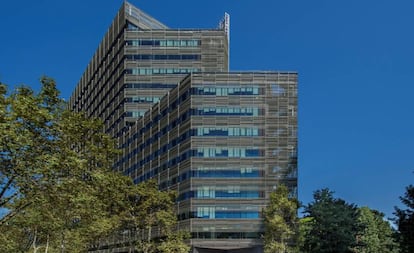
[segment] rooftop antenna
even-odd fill
[[[230,15],[226,12],[225,11],[223,19],[219,22],[219,29],[225,30],[224,31],[227,36],[228,44],[228,58],[230,58]],[[230,64],[229,62],[228,65]]]

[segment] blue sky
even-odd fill
[[[231,15],[231,70],[290,70],[299,72],[299,198],[305,204],[312,200],[313,190],[328,187],[336,192],[336,196],[357,204],[377,209],[391,216],[395,205],[399,205],[398,197],[404,193],[405,186],[414,182],[414,119],[413,115],[414,103],[414,49],[413,16],[414,0],[350,0],[346,1],[324,0],[253,0],[212,0],[206,1],[172,0],[131,0],[130,2],[170,27],[177,28],[215,28],[225,11]],[[5,0],[0,2],[0,81],[12,85],[25,83],[37,88],[39,79],[43,74],[55,78],[64,98],[68,98],[123,1],[74,0],[70,1],[38,0],[34,1],[25,0],[17,1]]]

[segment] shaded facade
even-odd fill
[[[178,192],[176,211],[179,218],[179,229],[189,231],[192,237],[189,241],[193,252],[261,252],[263,227],[261,213],[267,202],[270,192],[282,183],[288,186],[292,195],[297,197],[297,74],[293,72],[228,72],[228,15],[217,29],[170,29],[125,1],[78,84],[70,100],[70,106],[73,110],[86,112],[88,116],[100,117],[105,123],[105,131],[118,139],[119,146],[123,151],[114,164],[115,169],[131,177],[137,184],[152,178],[157,178],[160,189],[172,189]],[[114,240],[98,252],[123,252],[119,242]]]

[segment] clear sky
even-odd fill
[[[170,27],[175,28],[215,28],[225,11],[231,15],[231,70],[290,70],[299,72],[299,198],[305,204],[312,200],[313,191],[327,186],[346,201],[377,209],[391,216],[395,205],[399,205],[398,196],[402,195],[407,185],[414,182],[414,27],[414,0],[313,0],[212,0],[204,1],[174,0],[131,0],[130,2]],[[25,83],[37,88],[39,79],[43,74],[55,78],[64,98],[68,98],[121,5],[122,0],[75,0],[67,1],[45,0],[0,0],[0,81],[12,85]]]

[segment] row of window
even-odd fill
[[[137,110],[133,111],[128,111],[125,113],[125,117],[131,117],[138,118],[144,116],[147,110]]]
[[[220,96],[239,95],[260,95],[260,91],[258,86],[250,87],[229,87],[227,86],[223,87],[219,87],[215,86],[217,87],[195,87],[191,88],[191,94],[194,95],[211,95]]]
[[[169,55],[161,54],[163,55],[142,54],[138,55],[127,55],[125,59],[137,61],[138,60],[199,60],[201,59],[201,55],[195,54],[175,55]]]
[[[195,111],[191,114],[193,115],[197,115],[212,116],[216,115],[231,116],[256,116],[263,115],[264,113],[264,109],[260,109],[257,107],[202,107],[200,108],[191,109]]]
[[[195,109],[190,109],[179,117],[166,126],[149,138],[138,147],[128,154],[116,163],[116,166],[118,166],[141,152],[148,146],[157,141],[163,136],[173,129],[178,125],[184,122],[189,118],[192,113],[196,113]],[[196,134],[194,128],[177,137],[144,159],[147,163],[148,162],[165,153],[170,149],[194,135]],[[136,139],[140,138],[144,133],[151,128],[153,123],[160,119],[155,119],[149,123],[143,128],[138,132],[134,134],[131,138],[120,147],[124,148],[130,144]],[[134,113],[137,115],[143,111],[136,111],[132,112],[127,112],[126,116],[132,117]],[[255,151],[250,151],[242,153],[249,157],[253,155]],[[228,154],[233,155],[233,151],[227,152]],[[204,155],[202,151],[199,156]],[[219,156],[225,156],[225,153]],[[131,167],[129,170],[133,168]]]
[[[262,234],[257,232],[192,232],[191,234],[192,238],[197,239],[260,239],[262,238]]]
[[[245,116],[264,115],[266,111],[262,108],[242,108],[238,107],[236,108],[221,108],[215,109],[207,108],[191,109],[187,111],[182,114],[170,124],[162,129],[163,134],[173,129],[177,125],[181,123],[192,115],[219,115],[228,116],[232,115],[239,116]],[[136,139],[151,128],[154,125],[158,124],[159,120],[163,117],[172,112],[182,103],[188,99],[191,95],[190,90],[186,90],[180,97],[176,99],[166,108],[162,110],[162,112],[154,117],[151,122],[147,123],[144,128],[142,128],[133,135],[132,137],[128,138],[127,142],[123,144],[121,148],[124,148],[132,143]]]
[[[197,211],[193,212],[193,217],[195,218],[216,219],[256,219],[260,218],[260,212],[257,210],[237,210],[232,211],[226,210],[221,210],[216,207],[197,207]]]
[[[264,134],[264,130],[257,127],[250,127],[252,128],[244,127],[201,127],[197,128],[197,136],[263,136]]]
[[[211,177],[216,178],[254,178],[263,177],[264,175],[264,171],[257,168],[247,167],[238,168],[214,167],[201,167],[196,170],[192,171],[194,173],[192,177],[203,178],[209,178]]]
[[[141,144],[139,148],[134,149],[131,153],[119,160],[115,165],[117,167],[146,148],[141,145],[150,145],[153,141],[157,141],[159,138],[173,129],[178,125],[188,119],[192,115],[218,115],[227,116],[231,115],[246,116],[264,115],[264,109],[254,108],[235,107],[235,108],[220,107],[216,108],[212,107],[204,108],[191,109],[185,112],[162,129],[151,138],[145,141],[145,143]],[[155,124],[157,124],[160,119],[176,109],[180,103],[187,100],[190,95],[190,91],[189,90],[170,104],[168,108],[164,109],[161,113],[154,117],[154,119],[138,131],[123,144],[121,148],[124,148],[132,143],[135,139],[139,138]],[[176,145],[187,138],[192,135],[187,132],[183,137],[183,135],[177,138],[160,149],[156,151],[139,162],[140,166],[147,163],[166,152],[170,148]],[[128,174],[138,168],[138,163],[128,169],[126,173]],[[127,112],[127,116],[132,116],[134,112]],[[135,115],[141,115],[142,112],[135,112]],[[250,152],[246,153],[250,156]]]
[[[128,83],[123,86],[127,89],[172,89],[176,87],[178,85],[176,84],[170,84],[152,83]]]
[[[149,138],[143,142],[136,148],[117,162],[116,162],[115,166],[119,166],[126,161],[135,156],[141,152],[147,147],[151,145],[152,143],[156,142],[163,136],[173,129],[178,125],[184,122],[188,119],[190,114],[190,110],[186,111],[179,117],[171,122],[166,126],[156,133],[155,133]],[[189,138],[195,131],[191,132],[191,129],[178,137],[172,140],[168,143],[163,146],[158,150],[151,154],[151,160],[156,157],[165,153],[170,149]],[[138,131],[130,138],[126,142],[122,144],[120,148],[125,148],[143,135],[147,130],[151,129],[152,125],[158,122],[159,119],[155,119],[139,131]]]
[[[158,132],[154,134],[150,143],[157,141],[161,137],[170,131],[193,115],[195,116],[200,115],[211,115],[209,116],[218,115],[216,116],[229,115],[229,110],[231,113],[230,115],[249,116],[262,115],[265,113],[263,108],[242,108],[228,108],[224,110],[224,113],[222,108],[218,108],[218,112],[212,111],[214,110],[210,108],[196,109],[192,109],[188,110],[182,114],[163,128]],[[174,102],[175,106],[171,106],[165,109],[162,113],[158,115],[150,122],[143,128],[138,131],[123,144],[120,148],[124,148],[131,144],[135,140],[139,138],[154,125],[157,124],[161,117],[166,115],[170,111],[174,110],[177,106],[177,102]],[[239,128],[230,128],[227,130],[227,136],[256,136],[256,132],[260,136],[264,135],[263,129],[257,132],[253,128],[250,130]],[[131,111],[126,113],[126,117],[134,117],[131,115],[138,115],[143,116],[145,113],[145,111]],[[218,131],[226,131],[222,129],[217,131],[217,136],[222,136],[223,132],[219,133]],[[195,132],[191,132],[190,136],[194,136],[197,134]],[[208,132],[204,132],[203,128],[203,135],[210,135]],[[199,136],[202,136],[200,131]],[[235,110],[238,114],[234,112]]]
[[[157,96],[145,97],[132,96],[134,97],[127,97],[125,100],[125,102],[140,103],[155,103],[159,102],[161,97]]]
[[[169,74],[187,74],[195,72],[200,72],[200,69],[196,68],[134,68],[130,69],[126,69],[125,72],[126,74],[139,75],[150,75]]]
[[[242,158],[249,157],[257,157],[264,156],[264,153],[259,148],[255,147],[250,148],[234,147],[217,147],[213,148],[209,147],[199,147],[198,149],[197,147],[197,152],[196,156],[199,157],[238,157]]]
[[[151,170],[144,175],[134,180],[135,183],[139,183],[147,180],[151,178],[161,172],[169,168],[173,167],[182,162],[192,157],[205,157],[228,158],[226,157],[235,158],[252,158],[264,156],[265,151],[261,149],[251,148],[223,148],[222,151],[224,152],[229,150],[233,150],[232,156],[225,156],[224,154],[220,154],[218,157],[216,153],[211,152],[211,156],[202,152],[198,152],[198,150],[193,150],[191,149],[181,153],[177,156],[172,158],[161,165]],[[126,175],[142,167],[157,157],[156,152],[143,159],[136,163],[125,171]],[[200,148],[200,150],[211,149],[215,149],[213,148]],[[236,153],[238,153],[245,156],[237,156]]]
[[[259,178],[264,176],[264,171],[257,168],[228,168],[212,167],[210,168],[202,167],[197,170],[186,171],[175,177],[173,177],[166,181],[163,181],[160,185],[161,190],[165,189],[168,187],[184,181],[190,178]],[[144,181],[145,176],[143,175],[138,178],[140,182]]]
[[[183,193],[178,196],[177,201],[182,201],[190,199],[244,199],[253,199],[264,198],[264,192],[262,191],[245,191],[233,192],[213,190],[207,191],[200,190],[198,191],[191,191]]]
[[[167,162],[158,168],[150,171],[135,180],[138,183],[147,180],[160,172],[159,168],[162,168],[162,171],[169,167],[173,166],[189,157],[228,157],[233,158],[231,157],[247,158],[264,156],[264,151],[256,148],[199,148],[199,150],[194,150],[188,151],[177,157]],[[169,150],[185,140],[194,134],[195,130],[192,129],[154,152],[153,153],[127,169],[124,173],[129,174],[149,162],[164,154]],[[150,138],[123,158],[117,162],[116,167],[127,161],[141,152],[152,143]],[[242,170],[239,172],[228,171],[218,172],[197,172],[197,175],[204,175],[209,177],[230,175],[235,176],[250,172],[245,172]],[[261,174],[256,171],[252,171],[250,175],[246,174],[246,177],[255,177]],[[158,136],[154,136],[152,141],[157,141]]]
[[[231,212],[225,212],[217,211],[213,213],[198,213],[198,212],[195,214],[196,218],[211,219],[259,219],[260,215],[260,213],[256,211],[244,212],[239,212],[235,211]]]
[[[139,39],[137,40],[127,40],[126,43],[127,46],[142,46],[163,47],[198,47],[201,45],[201,41],[192,39],[188,40],[167,40],[163,39],[159,40],[149,39]]]
[[[239,193],[242,192],[241,188],[246,188],[246,187],[250,188],[250,191],[255,190],[252,192],[257,192],[258,188],[258,186],[252,186],[232,185],[213,185],[207,186],[209,185],[204,185],[202,186],[198,186],[197,188],[197,192],[196,196],[205,197],[203,196],[208,197],[212,196],[217,192],[235,193]]]

